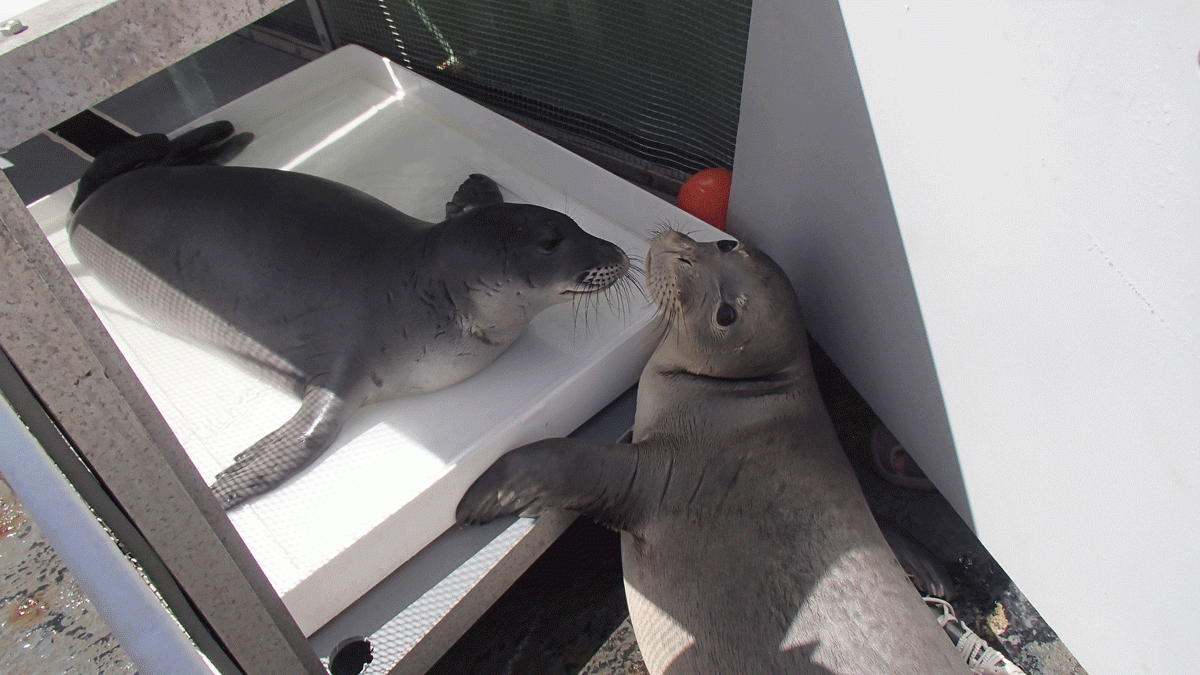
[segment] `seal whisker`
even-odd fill
[[[650,236],[646,241],[651,241],[666,232],[680,232],[680,228],[677,224],[667,220],[658,220],[651,229]]]
[[[591,328],[589,317],[589,304],[593,294],[584,294],[575,296],[573,304],[575,319],[575,333],[579,334],[579,322],[582,317],[583,324],[583,334],[590,335]]]
[[[619,317],[622,315],[621,295],[619,286],[621,281],[619,280],[603,292],[605,302],[609,312],[615,314]],[[601,301],[597,298],[597,305]]]
[[[591,336],[591,322],[590,317],[591,311],[591,303],[596,302],[592,297],[599,294],[595,292],[590,293],[577,293],[572,298],[573,325],[575,330],[576,336],[578,336],[581,318],[583,325],[583,335]]]
[[[625,279],[622,284],[622,290],[628,309],[632,312],[635,292],[639,294],[644,301],[650,301],[650,297],[645,289],[639,280],[640,276],[630,276]]]
[[[635,277],[628,273],[616,281],[605,293],[610,310],[623,319],[627,318],[632,312],[632,289],[642,290]]]

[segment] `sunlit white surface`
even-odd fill
[[[524,442],[569,432],[634,383],[653,345],[652,308],[636,291],[622,314],[602,302],[584,320],[567,304],[542,312],[500,360],[467,381],[444,391],[369,405],[351,419],[330,451],[314,466],[279,489],[231,513],[231,519],[304,631],[311,633],[453,524],[453,509],[467,485],[502,453]],[[357,47],[344,47],[188,125],[225,118],[257,138],[233,164],[289,168],[355,186],[421,219],[442,220],[445,203],[469,173],[486,173],[501,185],[507,201],[536,203],[569,213],[585,230],[616,243],[636,258],[644,255],[649,230],[658,222],[678,222],[702,232],[710,231],[671,206],[495,114]],[[300,404],[292,395],[259,382],[223,358],[158,331],[114,297],[74,258],[63,228],[74,188],[66,188],[30,208],[204,478],[209,480],[239,452],[292,416]]]
[[[0,0],[0,23],[14,18],[20,19],[23,13],[42,4],[46,3],[46,0]]]
[[[1189,629],[1199,602],[1200,448],[1195,431],[1200,390],[1200,227],[1200,30],[1200,5],[1193,2],[963,2],[928,0],[756,0],[751,21],[729,226],[764,246],[796,281],[810,329],[1088,672],[1098,675],[1195,672]]]

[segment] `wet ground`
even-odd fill
[[[28,675],[120,675],[136,672],[134,666],[47,541],[0,475],[0,673]]]

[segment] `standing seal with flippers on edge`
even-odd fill
[[[471,486],[456,510],[459,523],[481,523],[506,514],[534,515],[548,508],[572,509],[622,532],[622,561],[628,602],[636,639],[652,675],[716,674],[965,675],[967,670],[898,564],[874,520],[820,397],[812,370],[798,301],[785,275],[766,254],[732,240],[702,243],[669,229],[653,237],[646,263],[646,282],[665,323],[664,335],[640,378],[632,444],[602,445],[562,437],[525,445],[503,456]]]

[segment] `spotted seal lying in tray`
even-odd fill
[[[227,510],[275,487],[315,460],[333,441],[350,415],[364,403],[444,388],[479,372],[509,347],[539,311],[605,290],[626,276],[630,262],[620,247],[584,232],[569,216],[539,206],[503,203],[498,186],[487,176],[471,175],[447,205],[447,219],[437,224],[420,221],[354,188],[314,176],[272,169],[207,165],[245,144],[228,123],[214,123],[169,142],[163,135],[140,136],[101,155],[81,180],[69,227],[70,242],[83,263],[134,309],[177,334],[231,353],[255,372],[293,387],[302,398],[298,413],[238,456],[211,487]]]

